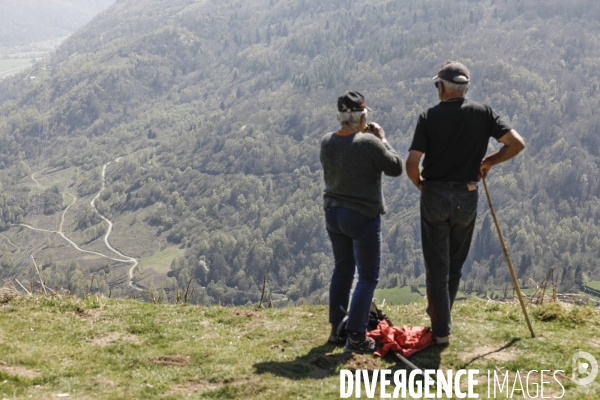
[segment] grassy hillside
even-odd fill
[[[318,399],[339,398],[339,370],[345,368],[406,368],[391,356],[381,359],[366,356],[344,357],[340,348],[326,343],[328,334],[327,307],[318,305],[268,309],[199,306],[166,304],[154,305],[134,300],[112,300],[96,297],[82,299],[36,296],[16,299],[0,307],[0,397],[14,399],[47,399],[66,394],[78,399],[118,399],[133,398],[156,399],[200,398],[263,399],[313,398]],[[517,370],[522,374],[533,369],[565,370],[559,380],[566,390],[565,399],[596,399],[600,393],[600,379],[587,386],[580,387],[571,383],[571,357],[578,350],[586,351],[600,358],[600,342],[596,336],[600,326],[600,317],[594,309],[579,307],[562,307],[550,304],[529,309],[538,338],[530,339],[518,305],[487,304],[481,300],[458,302],[455,312],[455,331],[450,347],[431,347],[409,358],[421,368],[460,369],[480,369],[479,391],[484,398],[487,393],[485,381],[487,370],[510,371],[510,381]],[[384,310],[395,324],[419,326],[427,323],[423,305],[414,304],[403,306],[385,306]],[[545,396],[560,396],[562,389],[554,381],[552,385],[545,385]]]

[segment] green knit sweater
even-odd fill
[[[399,155],[389,143],[385,143],[372,134],[359,132],[344,136],[338,135],[335,131],[325,134],[321,142],[320,160],[323,167],[325,184],[324,197],[324,208],[335,207],[342,207],[351,209],[374,218],[386,212],[386,208],[381,185],[381,178],[382,172],[389,176],[399,176],[402,172],[402,163]]]

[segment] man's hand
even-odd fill
[[[487,176],[493,165],[492,164],[488,157],[485,157],[482,161],[480,168],[480,179],[485,179]]]
[[[482,160],[480,168],[480,178],[486,178],[489,172],[493,166],[505,161],[515,156],[524,149],[525,145],[524,140],[516,130],[512,129],[497,140],[504,145],[499,150],[487,156]]]
[[[374,122],[373,121],[370,125],[372,126],[372,130],[366,133],[370,133],[377,137],[384,142],[387,141],[387,140],[385,136],[385,132],[382,127],[378,124]]]
[[[422,191],[422,183],[426,180],[419,175],[418,181],[415,185],[419,191]]]

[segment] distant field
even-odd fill
[[[59,37],[43,41],[37,42],[32,45],[32,47],[43,46],[49,46],[54,48],[59,46],[62,42],[68,38],[68,36],[61,36],[63,37]]]
[[[20,59],[0,59],[0,76],[4,76],[4,75],[18,72],[20,71],[11,71],[17,68],[24,67],[30,65],[30,59],[26,58]]]
[[[59,185],[62,189],[71,178],[75,169],[74,167],[63,169],[49,169],[39,170],[33,169],[32,171],[35,175],[35,180],[41,185],[41,190],[45,190],[55,185]],[[23,178],[23,182],[35,188],[35,183],[30,174],[28,177]],[[72,201],[72,199],[68,202]]]
[[[406,286],[401,288],[377,289],[376,288],[374,296],[379,305],[385,298],[386,304],[393,305],[401,305],[413,303],[422,301],[425,299],[418,293],[411,292],[410,286]],[[424,288],[418,289],[425,295]]]
[[[24,49],[21,47],[17,47],[4,49],[4,54],[12,58],[0,58],[0,77],[5,77],[11,74],[20,72],[19,68],[31,65],[31,59],[34,58],[39,61],[44,58],[47,57],[50,51],[58,47],[68,36],[64,36],[30,44]]]
[[[591,281],[586,284],[589,288],[591,288],[596,290],[600,290],[600,281]],[[582,293],[589,297],[593,300],[597,302],[600,302],[600,297],[598,296],[596,296],[590,293]]]
[[[504,299],[504,288],[502,289],[495,289],[493,292],[493,299]],[[511,284],[506,291],[506,298],[512,298],[513,296],[517,296],[516,292],[513,292],[513,288]],[[522,295],[531,295],[536,290],[529,288],[521,288]],[[552,289],[548,287],[546,290],[546,293],[551,293]],[[492,292],[488,292],[486,296],[492,296]],[[484,295],[477,295],[480,297],[487,297]]]
[[[169,271],[172,260],[176,257],[181,257],[185,254],[185,250],[180,248],[176,246],[166,248],[162,251],[155,252],[152,256],[146,257],[141,258],[140,263],[141,270],[151,269],[157,272],[165,273],[165,274]]]
[[[587,286],[591,288],[596,290],[600,290],[600,281],[591,281],[587,283]]]
[[[418,288],[421,294],[412,292],[409,286],[399,288],[381,289],[376,289],[374,296],[379,305],[385,298],[386,304],[395,305],[403,305],[426,300],[426,288],[422,286]],[[472,296],[476,296],[481,298],[485,298],[486,294],[477,294],[473,293],[469,294],[459,290],[457,294],[456,301],[465,300]],[[504,294],[504,290],[494,290],[494,297],[502,299]],[[513,296],[512,287],[507,292],[507,297],[510,298]],[[525,294],[530,294],[531,290],[526,288],[523,292]]]

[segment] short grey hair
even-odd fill
[[[444,85],[447,90],[456,92],[460,93],[464,95],[467,91],[469,88],[469,83],[467,82],[468,83],[459,84],[442,79],[439,79]]]
[[[341,125],[358,125],[362,116],[363,115],[367,116],[367,110],[365,109],[361,111],[349,112],[338,112],[337,117]]]

